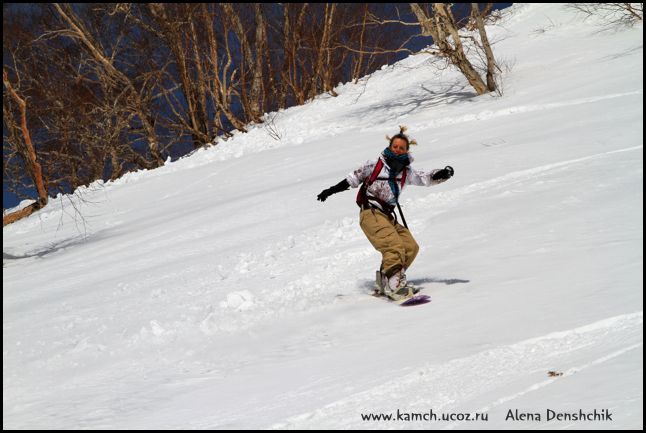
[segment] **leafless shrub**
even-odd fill
[[[278,112],[272,112],[274,113],[267,114],[264,119],[264,127],[270,137],[276,141],[281,141],[283,137],[283,133],[276,124],[276,120],[278,116]]]
[[[624,27],[631,27],[643,20],[643,3],[571,3],[566,6],[582,14],[585,18],[596,17],[600,18],[604,26],[608,26],[613,27],[617,26]]]

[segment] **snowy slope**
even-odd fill
[[[3,229],[3,428],[643,428],[643,28],[603,32],[592,22],[583,23],[561,5],[525,5],[511,7],[502,25],[491,29],[496,55],[514,66],[504,79],[504,95],[476,97],[461,77],[452,70],[436,71],[425,54],[412,56],[354,84],[339,85],[337,98],[323,95],[307,105],[278,112],[273,122],[153,171],[133,173],[112,183],[96,183],[71,197],[59,197],[38,214]],[[422,250],[407,276],[433,298],[430,304],[405,309],[368,296],[380,258],[359,229],[354,189],[317,203],[316,195],[380,152],[401,123],[421,145],[413,149],[416,168],[430,169],[453,165],[457,176],[440,186],[408,188],[401,199],[407,221]],[[609,410],[613,421],[547,421],[547,410],[571,413]],[[452,420],[363,420],[362,415],[394,414],[453,414]],[[508,411],[543,415],[540,420],[512,421]],[[488,421],[464,421],[461,413],[488,415]]]

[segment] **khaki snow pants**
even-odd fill
[[[382,254],[382,258],[381,271],[389,277],[402,268],[409,268],[413,262],[419,250],[419,246],[412,236],[409,230],[384,214],[380,211],[375,209],[368,209],[360,211],[360,225],[363,231],[375,249]]]

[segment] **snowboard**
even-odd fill
[[[406,307],[407,306],[411,306],[425,304],[431,302],[431,296],[424,294],[416,294],[409,298],[403,300],[397,301],[390,298],[384,295],[380,294],[378,290],[374,291],[373,296],[385,299],[392,303],[402,306]]]

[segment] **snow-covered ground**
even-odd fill
[[[336,428],[340,429],[405,428],[643,428],[643,28],[603,30],[592,21],[583,22],[561,5],[520,5],[507,10],[504,22],[489,30],[497,57],[513,67],[504,77],[504,96],[476,96],[454,70],[435,71],[425,54],[412,56],[354,84],[339,85],[337,98],[323,95],[307,105],[278,112],[271,123],[153,171],[133,173],[112,183],[96,183],[73,196],[53,199],[43,211],[3,229],[3,428]],[[431,303],[405,309],[369,295],[380,259],[359,228],[354,189],[319,203],[315,196],[367,160],[375,158],[402,123],[421,144],[413,149],[418,170],[454,166],[456,177],[439,186],[407,188],[401,200],[407,221],[422,250],[407,276],[433,298]],[[611,413],[612,420],[580,421],[547,420],[554,413]],[[467,422],[465,414],[488,419]]]

